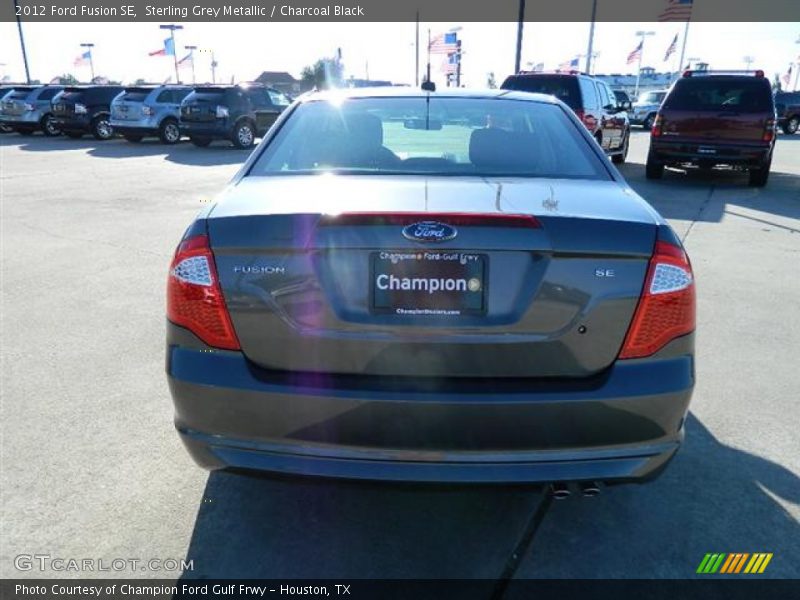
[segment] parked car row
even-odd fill
[[[48,85],[42,86],[16,86],[0,91],[0,121],[5,131],[29,135],[38,130],[49,136],[65,135],[74,139],[90,133],[96,140],[107,140],[118,134],[131,142],[138,142],[147,137],[158,137],[163,144],[176,144],[185,134],[195,146],[207,146],[213,139],[227,139],[240,148],[252,147],[256,137],[263,136],[278,116],[292,101],[283,93],[263,85],[251,84],[199,86],[171,85],[134,86],[101,85],[73,86]]]

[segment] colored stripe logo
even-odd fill
[[[696,571],[699,574],[759,574],[764,572],[767,566],[773,557],[773,553],[707,553],[702,560]]]

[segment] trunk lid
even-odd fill
[[[216,120],[217,116],[216,112],[217,106],[225,105],[225,91],[221,89],[209,88],[198,88],[183,101],[181,108],[181,120],[193,122],[212,122]]]
[[[743,76],[730,77],[722,76],[701,77],[680,79],[666,99],[660,111],[663,120],[661,130],[666,139],[678,138],[703,142],[719,141],[724,142],[761,143],[769,119],[774,118],[774,107],[768,82],[762,78]]]
[[[111,108],[112,118],[123,121],[134,121],[139,120],[144,116],[142,110],[146,99],[152,91],[152,88],[126,88],[125,92],[118,98],[114,100]]]
[[[614,362],[637,304],[660,220],[647,204],[618,182],[374,176],[247,177],[227,190],[208,218],[208,232],[227,304],[245,356],[262,367],[290,371],[379,375],[461,377],[584,377],[600,372]],[[454,225],[456,236],[444,242],[427,243],[405,238],[399,213],[414,213],[412,221],[432,220]],[[395,218],[367,214],[354,221],[335,217],[335,213],[374,213],[378,200],[381,213],[397,213]],[[540,227],[524,226],[525,219],[507,219],[508,215],[535,215]],[[487,215],[486,222],[469,220],[474,215]]]

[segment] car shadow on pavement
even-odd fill
[[[665,219],[692,220],[715,223],[722,220],[729,207],[751,208],[758,211],[792,219],[800,219],[800,203],[796,201],[800,194],[800,177],[787,173],[773,171],[765,188],[748,187],[746,174],[729,170],[718,170],[704,171],[697,169],[676,170],[666,169],[662,180],[646,180],[644,164],[628,163],[621,166],[620,171],[633,189],[650,203]]]
[[[40,135],[7,141],[18,144],[22,151],[41,152],[75,150],[85,150],[91,157],[118,159],[163,156],[166,161],[192,166],[243,164],[252,150],[244,150],[236,148],[226,141],[213,142],[209,147],[199,148],[184,140],[174,145],[165,145],[154,139],[148,139],[138,143],[132,143],[119,138],[106,141],[97,141],[88,136],[76,140],[63,137],[47,138]]]
[[[510,486],[445,487],[248,476],[214,471],[208,479],[187,554],[195,569],[183,573],[184,578],[498,578],[543,498],[542,489]],[[576,497],[552,504],[516,575],[520,577],[691,577],[705,552],[775,552],[769,575],[777,576],[797,575],[800,539],[800,528],[780,502],[800,503],[800,480],[790,471],[765,459],[721,444],[692,416],[687,423],[687,443],[661,479],[648,484],[609,487],[599,498]]]
[[[774,555],[764,576],[797,578],[800,573],[800,524],[786,509],[787,504],[800,505],[800,478],[785,467],[755,455],[720,443],[703,424],[690,414],[687,420],[685,443],[665,473],[656,481],[640,486],[618,486],[606,489],[600,497],[586,499],[574,496],[563,502],[554,502],[517,574],[518,578],[693,578],[698,565],[707,552],[770,552]]]

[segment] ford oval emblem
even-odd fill
[[[402,231],[403,236],[410,240],[424,242],[442,242],[454,239],[457,235],[457,230],[453,227],[443,223],[434,221],[424,221],[407,225]]]

